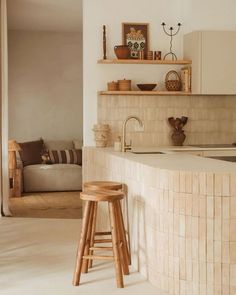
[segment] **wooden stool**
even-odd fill
[[[79,285],[81,273],[88,273],[88,261],[95,259],[114,260],[116,272],[117,287],[124,288],[122,271],[127,276],[129,273],[129,259],[128,255],[129,255],[126,238],[120,202],[124,197],[124,193],[117,191],[100,190],[98,191],[85,191],[79,194],[82,200],[86,201],[82,226],[82,229],[80,241],[78,249],[76,265],[73,282],[74,285]],[[90,247],[91,243],[92,230],[95,226],[96,219],[94,218],[95,206],[99,202],[108,202],[111,228],[111,232],[98,232],[94,234],[101,236],[106,235],[111,235],[111,239],[98,239],[94,240],[94,244],[99,243],[108,243],[112,242],[112,247],[103,246],[99,247]],[[89,250],[98,251],[113,251],[113,255],[91,255]]]
[[[128,243],[129,257],[129,265],[131,265],[131,258],[130,239],[129,223],[128,212],[128,201],[126,193],[124,189],[124,185],[123,184],[119,182],[109,181],[90,181],[92,182],[87,182],[83,183],[83,189],[86,190],[106,190],[113,190],[117,191],[122,190],[125,196],[126,206],[126,211],[125,209],[126,217],[126,230]],[[94,245],[95,231],[97,230],[94,228],[92,228],[91,241],[91,245],[89,246],[93,247]],[[97,212],[97,203],[95,203],[94,214],[94,218],[96,222]],[[89,268],[93,267],[92,266],[92,260],[90,260],[89,263]],[[93,250],[90,250],[90,255],[93,255]]]

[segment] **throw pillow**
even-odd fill
[[[55,164],[59,163],[68,164],[75,164],[82,165],[82,150],[80,149],[74,149],[70,150],[50,150],[48,151],[49,157],[52,163]]]
[[[39,140],[21,143],[19,143],[20,147],[21,147],[21,151],[19,151],[20,157],[23,164],[23,166],[33,165],[36,164],[40,164],[42,163],[42,159],[41,156],[43,152],[44,148],[44,143],[42,139]]]

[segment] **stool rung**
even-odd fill
[[[95,260],[114,260],[114,257],[112,256],[102,256],[90,255],[86,255],[82,257],[84,258],[82,259]]]
[[[93,241],[95,242],[93,243],[110,243],[113,241],[110,239],[98,239]]]
[[[111,235],[111,232],[97,232],[94,234],[99,236],[100,235]]]
[[[97,251],[111,251],[114,249],[111,247],[90,247],[90,250]]]

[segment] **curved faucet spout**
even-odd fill
[[[141,120],[141,119],[136,116],[129,116],[124,120],[122,130],[122,152],[126,152],[127,150],[131,150],[131,144],[129,145],[126,144],[126,127],[129,120],[134,119],[137,121],[138,121],[140,127],[143,127],[144,126],[142,121]]]

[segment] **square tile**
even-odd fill
[[[230,262],[232,263],[236,263],[236,242],[230,242]]]

